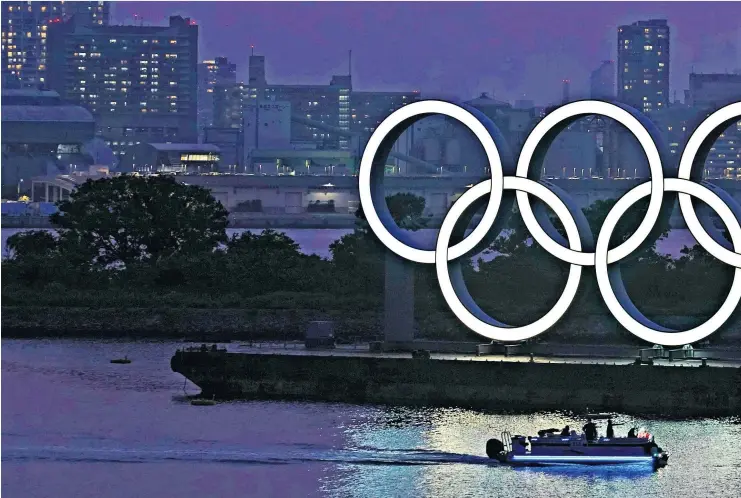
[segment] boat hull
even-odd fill
[[[656,458],[649,456],[561,456],[539,455],[517,455],[506,457],[505,462],[517,466],[539,466],[582,465],[598,466],[603,465],[643,465],[655,467],[660,466]]]
[[[487,454],[503,463],[519,466],[578,465],[644,465],[656,468],[665,466],[668,461],[668,453],[659,448],[652,440],[631,438],[619,438],[615,439],[601,438],[590,443],[578,436],[568,437],[553,436],[544,438],[516,436],[511,439],[511,446],[506,449],[501,441],[494,439],[487,441]]]

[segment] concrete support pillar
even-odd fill
[[[45,202],[49,202],[50,197],[49,196],[49,184],[47,183],[45,183],[45,195],[44,200]]]
[[[385,262],[384,319],[384,337],[386,343],[411,343],[414,339],[414,264],[399,257],[391,251],[387,251]]]

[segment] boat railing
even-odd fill
[[[511,433],[507,432],[509,431],[506,431],[502,432],[502,443],[504,447],[504,451],[509,454],[512,450],[512,438]]]

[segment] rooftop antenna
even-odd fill
[[[254,44],[251,44],[251,55],[254,55]]]
[[[348,69],[348,74],[351,78],[351,74],[352,56],[352,50],[349,50]]]

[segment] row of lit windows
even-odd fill
[[[219,157],[218,155],[209,153],[210,154],[181,154],[180,161],[218,161]]]

